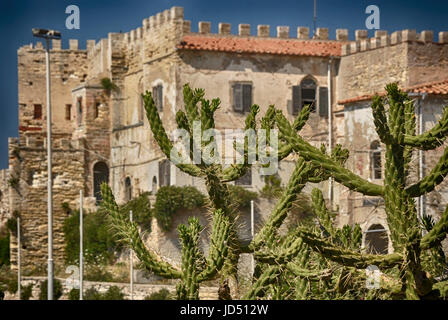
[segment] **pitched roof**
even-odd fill
[[[406,88],[405,91],[409,93],[419,93],[423,94],[424,93],[438,95],[448,95],[448,80],[443,80],[445,81],[440,81],[416,85]],[[364,95],[348,99],[338,101],[338,104],[345,104],[362,101],[371,100],[374,95],[372,94],[370,95]],[[384,96],[386,94],[385,92],[375,93],[380,96]]]
[[[247,53],[254,53],[284,55],[315,56],[325,57],[336,56],[341,56],[341,47],[346,42],[336,41],[302,40],[294,39],[283,39],[265,38],[249,37],[247,38],[233,37],[203,36],[195,35],[188,35],[183,38],[181,42],[177,45],[178,49],[190,50],[209,51]]]

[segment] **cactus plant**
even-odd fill
[[[198,238],[202,229],[197,219],[190,219],[188,226],[180,225],[178,229],[182,247],[182,263],[180,268],[171,265],[144,246],[136,225],[120,213],[111,190],[106,184],[102,184],[103,205],[110,214],[110,220],[119,237],[130,245],[147,269],[164,277],[181,280],[177,288],[178,299],[198,299],[199,286],[201,282],[220,276],[223,284],[221,298],[228,298],[226,284],[235,282],[237,262],[240,252],[253,253],[257,263],[257,270],[252,284],[244,297],[248,299],[307,299],[402,298],[415,299],[432,295],[445,296],[448,291],[448,283],[440,279],[441,271],[447,264],[440,245],[448,230],[448,208],[438,222],[419,223],[413,198],[431,191],[440,183],[448,172],[448,148],[433,170],[421,181],[409,186],[406,183],[413,149],[430,149],[441,145],[448,132],[448,107],[444,112],[442,119],[433,129],[421,135],[415,135],[415,118],[412,101],[394,84],[386,86],[387,98],[374,97],[372,104],[375,126],[381,141],[386,145],[386,165],[384,185],[371,183],[345,168],[344,164],[350,154],[338,144],[329,155],[323,146],[317,148],[305,141],[299,134],[310,114],[309,106],[303,108],[292,124],[280,112],[270,105],[261,121],[261,128],[267,130],[267,135],[256,137],[258,143],[271,143],[269,131],[277,127],[280,140],[277,150],[270,150],[280,161],[292,153],[296,158],[295,168],[284,191],[266,222],[248,245],[240,242],[237,236],[235,224],[237,214],[229,201],[228,183],[242,177],[251,165],[248,160],[255,151],[246,137],[244,144],[244,162],[226,167],[216,164],[209,164],[201,158],[199,162],[174,162],[184,173],[205,179],[213,217],[208,257],[199,249]],[[351,190],[384,198],[387,217],[394,253],[383,255],[367,254],[361,247],[362,232],[359,225],[345,226],[340,229],[334,227],[333,215],[327,208],[320,190],[314,189],[312,193],[313,209],[317,218],[316,225],[298,227],[282,237],[279,230],[297,196],[308,182],[317,183],[331,178]],[[193,90],[185,84],[184,93],[185,111],[177,111],[176,118],[177,126],[193,135],[194,122],[200,122],[202,132],[214,127],[214,113],[220,105],[220,99],[204,100],[204,90]],[[143,95],[147,115],[153,134],[163,153],[170,159],[179,154],[167,136],[150,93]],[[365,268],[374,264],[382,270],[381,290],[371,292],[365,288]],[[194,160],[196,150],[203,150],[214,143],[213,139],[199,143],[190,139],[189,159]],[[255,129],[258,106],[253,105],[246,119],[245,129]],[[422,237],[423,224],[429,232]],[[385,106],[386,101],[390,105],[387,113]]]

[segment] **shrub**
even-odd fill
[[[75,288],[73,288],[69,291],[68,295],[68,299],[71,300],[79,300],[80,296],[80,290]]]
[[[63,290],[62,285],[60,281],[56,279],[54,279],[53,286],[53,296],[54,300],[58,300],[62,295],[63,294]],[[48,280],[44,280],[46,281],[41,282],[40,286],[39,299],[40,300],[47,300],[48,296],[47,290],[48,284]]]
[[[268,199],[274,199],[280,197],[281,195],[284,191],[284,189],[281,184],[281,180],[279,176],[276,174],[275,175],[271,175],[265,176],[264,181],[265,179],[265,184],[261,191],[260,192],[260,196],[261,196]]]
[[[118,89],[117,85],[116,84],[112,82],[110,78],[109,78],[106,77],[101,79],[101,84],[105,92],[109,95],[111,92],[112,91],[117,91]]]
[[[169,290],[163,288],[156,292],[155,292],[150,295],[145,297],[144,300],[173,300],[173,297]]]
[[[91,287],[84,292],[83,297],[84,300],[101,300],[101,295],[95,288]]]
[[[124,293],[122,293],[120,288],[116,286],[111,286],[102,296],[102,300],[124,300]]]
[[[250,208],[250,201],[255,200],[258,198],[258,193],[254,192],[248,190],[243,187],[234,185],[229,185],[230,201],[235,207],[235,209],[240,210],[244,210]]]
[[[10,239],[9,232],[6,236],[2,237],[0,237],[0,266],[5,265],[9,265],[10,263]]]
[[[32,294],[33,284],[29,284],[28,286],[22,287],[21,296],[21,300],[29,300],[31,298]]]
[[[87,265],[85,273],[84,278],[89,281],[106,282],[113,282],[114,278],[112,274],[106,270],[103,266],[93,265]]]
[[[103,264],[112,262],[115,258],[115,253],[121,246],[114,240],[114,236],[108,229],[106,221],[107,218],[104,213],[99,210],[98,211],[84,215],[84,238],[85,262],[89,264]],[[65,219],[63,228],[65,239],[65,248],[66,264],[76,264],[79,259],[79,210],[75,210],[72,215]]]
[[[122,293],[119,287],[115,286],[111,286],[106,292],[102,294],[98,292],[95,288],[92,287],[85,291],[83,295],[83,299],[86,300],[125,300],[124,297],[124,293]],[[79,290],[78,292],[78,300],[79,298]]]
[[[205,200],[205,196],[198,190],[194,187],[190,186],[181,187],[173,186],[164,186],[157,191],[155,204],[154,207],[154,216],[157,220],[159,224],[164,231],[169,231],[172,226],[172,216],[180,209],[191,209],[204,206]]]
[[[123,214],[128,214],[131,209],[133,213],[133,218],[136,223],[145,228],[145,232],[146,231],[150,230],[151,224],[151,217],[150,202],[148,197],[150,194],[150,192],[144,192],[138,197],[131,200],[124,205],[119,208],[122,210]]]

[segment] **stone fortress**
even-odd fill
[[[248,24],[238,24],[238,34],[231,34],[231,24],[220,23],[218,35],[211,33],[211,22],[199,22],[198,32],[191,32],[191,22],[184,19],[183,7],[174,7],[143,20],[141,27],[126,33],[110,33],[98,42],[88,39],[86,49],[78,49],[78,40],[69,40],[69,48],[62,48],[60,40],[52,40],[51,58],[54,201],[54,257],[57,263],[64,260],[62,224],[67,215],[62,206],[66,201],[74,208],[78,206],[79,190],[84,190],[86,206],[93,211],[99,198],[99,185],[104,180],[110,184],[118,201],[122,203],[146,191],[155,191],[163,185],[193,185],[204,190],[202,182],[182,173],[163,156],[154,139],[144,112],[141,94],[148,90],[152,92],[168,134],[176,128],[175,112],[183,107],[182,87],[187,82],[193,87],[205,89],[206,98],[221,98],[221,106],[216,115],[217,129],[243,129],[245,116],[251,104],[259,104],[262,115],[272,103],[292,121],[304,104],[314,102],[313,113],[301,134],[314,145],[326,144],[327,148],[340,143],[351,152],[347,167],[363,177],[382,183],[384,156],[373,123],[368,101],[373,94],[383,92],[386,83],[397,82],[415,98],[419,114],[418,131],[430,129],[439,118],[448,97],[448,32],[440,32],[435,42],[433,31],[402,30],[390,34],[377,30],[374,38],[368,38],[367,30],[356,30],[354,41],[350,41],[348,29],[336,29],[336,40],[330,40],[328,29],[318,28],[313,36],[306,27],[298,27],[295,35],[287,26],[278,26],[274,37],[268,25],[259,25],[255,36]],[[20,214],[23,231],[22,263],[26,265],[45,265],[47,257],[46,148],[45,50],[40,42],[18,48],[18,87],[19,138],[9,138],[9,167],[0,173],[0,224],[14,213]],[[364,243],[372,244],[379,253],[392,249],[384,235],[388,233],[383,205],[380,199],[362,196],[339,185],[326,182],[320,185],[334,209],[338,209],[337,224],[360,223],[364,233]],[[442,184],[428,196],[419,200],[419,211],[433,214],[437,219],[448,200],[446,184]],[[414,166],[416,178],[429,172],[443,149],[415,156]],[[255,166],[248,175],[234,183],[259,191],[265,183]],[[292,158],[281,162],[279,175],[286,184],[293,167]],[[117,90],[106,91],[100,82],[107,77],[117,86]],[[16,239],[11,237],[11,261],[15,264],[17,244]],[[159,237],[161,233],[154,229],[149,237]]]

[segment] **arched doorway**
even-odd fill
[[[93,185],[94,197],[96,198],[97,202],[102,200],[101,193],[101,184],[104,182],[108,183],[109,181],[109,170],[107,164],[103,162],[98,162],[94,165],[93,170]]]
[[[389,242],[387,232],[384,227],[380,224],[375,224],[371,226],[366,232],[365,239],[365,246],[369,253],[378,254],[388,254],[388,246]]]

